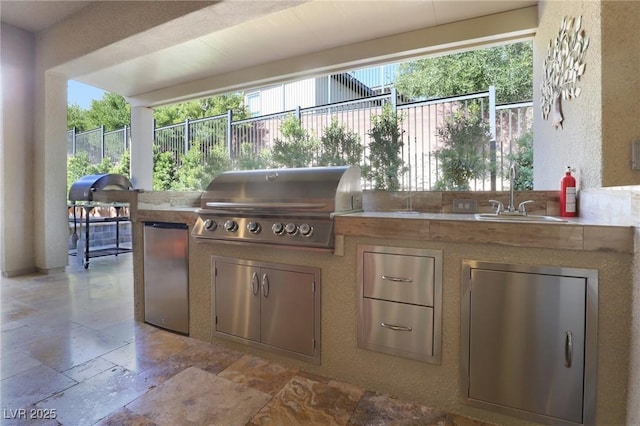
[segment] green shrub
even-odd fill
[[[300,121],[295,116],[290,116],[281,123],[280,130],[284,139],[275,138],[272,150],[272,158],[275,165],[285,167],[306,167],[312,165],[317,151],[319,147],[319,143],[316,138],[312,137],[306,130],[302,128]]]
[[[465,191],[470,189],[470,179],[483,179],[488,169],[487,154],[491,137],[487,124],[483,122],[479,114],[466,116],[457,112],[454,117],[446,120],[444,127],[438,129],[437,134],[442,143],[442,147],[435,152],[441,174],[435,184],[435,190],[448,190]]]
[[[404,132],[400,127],[400,119],[397,114],[392,108],[390,104],[385,104],[381,114],[372,116],[372,127],[367,133],[372,140],[369,145],[369,164],[363,168],[363,175],[373,183],[374,189],[394,191],[400,189],[400,176],[407,170],[400,155],[401,150],[403,145],[402,136]]]
[[[528,132],[520,136],[516,141],[516,150],[507,156],[510,162],[517,164],[517,175],[514,184],[514,190],[533,190],[533,131],[529,130]],[[504,174],[505,178],[508,179],[509,174],[507,169]]]
[[[354,132],[339,124],[337,118],[333,117],[330,125],[323,130],[323,134],[320,140],[321,144],[321,152],[319,160],[319,165],[327,166],[350,165],[360,165],[363,148],[359,136]]]
[[[167,191],[172,189],[176,179],[176,163],[172,152],[167,151],[161,152],[154,148],[153,182],[153,189],[156,191]]]

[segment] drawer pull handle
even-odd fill
[[[397,277],[385,275],[382,275],[380,279],[395,282],[411,283],[414,280],[410,277]]]
[[[400,326],[396,325],[388,324],[384,322],[381,322],[380,326],[384,328],[388,328],[392,330],[399,331],[412,331],[412,328],[410,327]]]

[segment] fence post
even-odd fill
[[[300,106],[296,106],[295,112],[295,116],[299,122],[300,120],[301,122],[301,108]]]
[[[232,157],[232,131],[233,111],[230,109],[228,109],[227,114],[226,133],[225,135],[228,155],[230,160]]]
[[[72,146],[73,156],[75,156],[77,151],[76,132],[76,127],[74,126],[72,130],[73,131],[72,138]]]
[[[105,127],[106,126],[102,125],[100,127],[101,135],[100,133],[101,143],[101,156],[100,161],[103,161],[105,157],[106,153],[105,140]]]
[[[496,168],[497,164],[496,151],[497,153],[496,140],[497,139],[496,132],[496,95],[495,86],[489,86],[489,119],[491,139],[490,140],[490,171],[491,191],[496,191],[497,170]]]
[[[189,150],[190,131],[189,130],[189,120],[188,117],[185,121],[184,138],[184,155],[187,155]]]
[[[397,89],[394,87],[392,87],[391,92],[391,98],[392,108],[394,113],[397,113]]]
[[[125,153],[128,149],[128,128],[126,124],[124,125],[123,134],[123,147]]]

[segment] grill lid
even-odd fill
[[[356,166],[336,166],[334,167],[324,167],[254,170],[225,172],[213,179],[201,197],[201,206],[203,210],[218,210],[272,213],[301,212],[336,213],[362,209],[360,174],[360,168]]]
[[[95,174],[83,176],[75,182],[74,182],[69,191],[69,200],[74,202],[79,201],[93,201],[95,191],[116,190],[120,190],[125,191],[132,190],[133,186],[128,178],[119,174]]]
[[[339,166],[333,167],[300,168],[226,172],[216,177],[202,195],[198,218],[191,233],[198,241],[206,241],[260,244],[328,251],[334,248],[334,229],[333,216],[362,210],[362,197],[360,168],[356,166]]]

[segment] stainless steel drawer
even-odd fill
[[[434,258],[430,257],[372,252],[364,252],[363,266],[364,282],[363,292],[365,297],[434,307]]]
[[[358,341],[358,347],[423,361],[430,360],[433,356],[433,348],[434,312],[433,308],[379,300],[364,298],[359,314]]]

